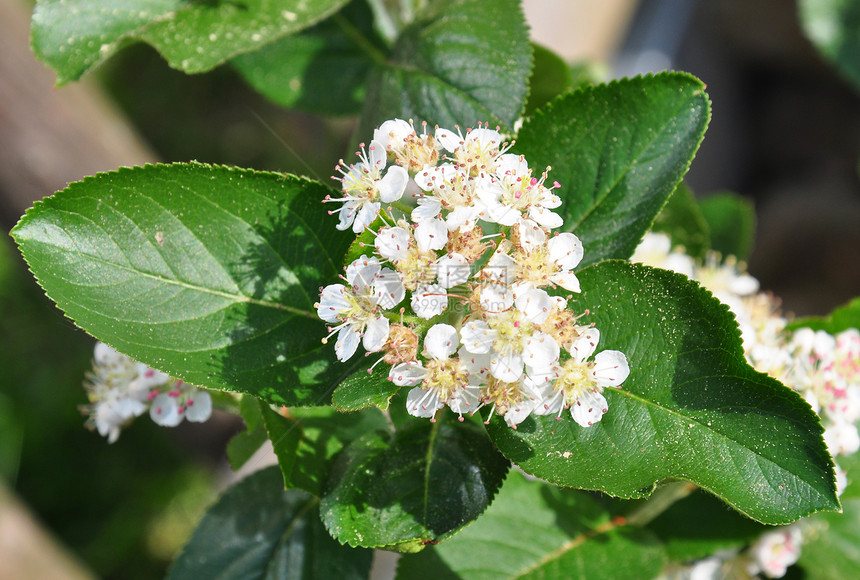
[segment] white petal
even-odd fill
[[[406,121],[399,119],[392,119],[384,122],[373,132],[373,141],[378,142],[387,149],[394,148],[398,148],[403,145],[404,140],[414,131],[411,125]]]
[[[415,238],[419,248],[423,251],[436,250],[442,249],[447,244],[448,238],[448,230],[445,222],[439,219],[425,219],[418,222],[415,228]]]
[[[378,171],[385,167],[387,160],[387,151],[383,143],[373,140],[368,148],[368,160],[371,166],[373,167]]]
[[[353,225],[353,233],[360,233],[376,219],[380,209],[380,202],[364,202],[361,206],[355,218]]]
[[[498,353],[494,353],[490,361],[490,373],[496,378],[504,382],[517,382],[523,374],[523,358],[521,354],[517,353],[510,353],[503,355]]]
[[[468,142],[478,142],[483,150],[492,146],[499,147],[502,142],[502,138],[499,132],[495,130],[483,128],[472,129],[467,135],[466,140]]]
[[[179,413],[179,407],[176,398],[164,393],[160,394],[152,401],[150,409],[150,417],[155,423],[161,426],[174,427],[180,424],[183,419],[183,414]]]
[[[424,342],[424,350],[433,358],[439,360],[446,360],[456,351],[459,345],[458,332],[454,327],[448,324],[435,324],[427,331]]]
[[[544,387],[539,390],[540,398],[534,410],[534,415],[559,415],[564,405],[564,397],[562,392],[554,390],[552,383],[547,383]]]
[[[388,309],[392,308],[401,302],[405,296],[405,290],[399,273],[388,268],[384,268],[376,275],[373,287],[374,301],[384,309]]]
[[[348,360],[356,352],[360,339],[360,332],[356,325],[348,325],[341,328],[338,333],[335,348],[337,358],[342,362]]]
[[[441,201],[437,198],[432,196],[424,196],[418,198],[417,207],[412,210],[411,215],[412,222],[420,222],[427,219],[432,219],[439,215],[442,209]]]
[[[580,284],[578,279],[572,271],[566,271],[561,273],[557,273],[550,276],[550,281],[559,286],[569,291],[578,293],[581,292]]]
[[[507,424],[512,427],[520,423],[531,414],[538,404],[538,399],[526,398],[512,408],[511,408],[505,413],[504,418]]]
[[[414,313],[420,317],[425,319],[429,319],[442,313],[447,307],[448,303],[447,290],[439,285],[424,285],[419,287],[412,293],[411,305]]]
[[[608,409],[606,401],[602,394],[594,390],[586,390],[580,397],[571,407],[571,415],[576,422],[583,427],[587,427],[601,420],[603,415]]]
[[[473,230],[480,213],[485,207],[476,200],[472,206],[459,206],[454,208],[448,215],[446,219],[446,224],[449,231],[456,231],[467,232]]]
[[[619,387],[628,376],[630,371],[628,362],[625,355],[622,352],[613,350],[607,350],[599,353],[594,358],[595,364],[592,373],[598,385],[602,387]]]
[[[529,173],[529,168],[524,156],[513,154],[502,154],[497,161],[496,173],[501,177],[507,176],[514,177],[526,177]]]
[[[507,226],[512,226],[520,221],[522,217],[522,212],[511,207],[500,203],[491,204],[488,202],[485,217],[487,221]]]
[[[579,264],[583,257],[583,247],[581,242],[578,237],[570,233],[562,233],[551,238],[547,243],[547,249],[549,250],[550,258],[563,270],[571,270]]]
[[[396,386],[414,386],[420,383],[426,375],[426,369],[424,369],[420,362],[414,361],[404,362],[393,366],[389,373],[389,377]]]
[[[540,289],[530,289],[519,293],[518,292],[515,302],[517,310],[523,313],[528,321],[539,325],[545,322],[553,306],[553,302],[547,293]]]
[[[347,230],[352,226],[358,209],[360,205],[357,201],[345,202],[340,210],[338,210],[339,218],[339,222],[336,227],[339,230]]]
[[[432,418],[436,411],[444,407],[444,405],[439,399],[438,393],[428,391],[417,386],[408,393],[406,405],[408,413],[413,416],[425,418]]]
[[[599,340],[599,332],[597,328],[593,327],[587,327],[577,339],[572,344],[568,349],[571,355],[579,362],[583,362],[589,358],[594,351]]]
[[[389,260],[395,261],[400,260],[406,257],[412,236],[407,230],[401,227],[386,227],[381,228],[375,240],[374,244],[380,255]]]
[[[436,260],[435,266],[437,274],[437,281],[439,285],[449,289],[468,281],[471,273],[470,266],[467,260],[461,255],[457,253],[450,253]]]
[[[515,260],[506,254],[498,251],[490,258],[487,265],[481,272],[482,277],[501,285],[508,286],[511,281],[515,280],[518,270],[518,266]]]
[[[481,384],[489,373],[489,366],[490,356],[489,352],[480,354],[471,352],[462,345],[458,352],[458,356],[462,367],[466,369],[469,374],[469,380],[470,384],[477,385]]]
[[[441,128],[437,128],[435,132],[435,138],[448,152],[454,152],[460,145],[463,140],[460,136],[446,129]]]
[[[403,167],[395,165],[388,169],[385,176],[378,182],[377,188],[382,202],[389,203],[399,200],[402,196],[409,180],[409,174]]]
[[[196,391],[186,403],[185,417],[192,422],[204,422],[210,418],[212,411],[212,401],[210,393],[203,391]]]
[[[389,330],[389,320],[383,316],[379,317],[368,322],[363,338],[362,344],[367,352],[375,352],[381,350],[388,338]]]
[[[493,330],[483,321],[471,321],[462,326],[461,331],[461,338],[463,346],[468,352],[476,354],[484,354],[489,352],[497,335],[497,331]]]
[[[451,395],[447,402],[448,407],[454,412],[462,414],[473,413],[479,409],[482,405],[479,398],[480,388],[476,386],[469,386],[458,390]]]
[[[732,292],[739,295],[744,296],[751,294],[757,291],[759,287],[759,283],[757,279],[747,274],[743,274],[734,278],[729,284],[729,287]]]
[[[545,228],[552,229],[561,227],[565,221],[557,214],[545,208],[538,206],[530,206],[528,214],[530,218]]]
[[[529,219],[521,219],[519,225],[520,241],[524,248],[529,252],[544,244],[546,240],[546,236],[544,230],[538,226],[535,222]]]
[[[379,261],[376,257],[370,257],[363,255],[352,262],[347,266],[345,274],[347,280],[350,285],[355,286],[364,287],[371,284],[375,275],[381,267]],[[376,268],[372,270],[365,271],[365,268]],[[359,272],[362,272],[362,276],[359,280]]]
[[[539,371],[547,371],[554,363],[558,361],[560,349],[555,339],[550,335],[540,332],[535,332],[527,339],[523,348],[523,360],[531,367],[533,367]]]
[[[317,311],[318,317],[325,321],[334,323],[338,321],[337,316],[338,314],[349,307],[349,303],[344,296],[345,287],[341,284],[332,284],[324,288],[321,294],[319,304]]]
[[[486,312],[492,314],[497,314],[509,310],[514,304],[514,300],[513,293],[507,288],[499,284],[493,284],[483,288],[480,297],[480,306]]]

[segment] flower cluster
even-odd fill
[[[329,338],[336,335],[335,354],[342,362],[354,355],[360,342],[368,353],[383,353],[380,361],[392,366],[388,378],[397,385],[413,387],[406,398],[409,414],[432,419],[445,405],[461,416],[488,404],[513,428],[530,414],[560,416],[568,408],[575,421],[584,427],[599,421],[608,408],[602,389],[620,386],[630,372],[624,353],[609,350],[594,354],[601,334],[595,326],[581,325],[564,298],[546,292],[559,287],[572,293],[581,291],[574,270],[583,257],[583,246],[575,234],[553,232],[564,224],[557,212],[562,200],[553,192],[561,185],[547,182],[549,167],[538,175],[523,156],[508,153],[511,146],[498,131],[483,126],[461,133],[440,128],[417,131],[412,123],[394,118],[376,129],[370,146],[361,146],[358,163],[337,166],[343,196],[323,201],[342,205],[329,213],[339,215],[338,229],[352,228],[367,251],[346,267],[342,282],[323,287],[317,307],[319,317],[329,324]]]
[[[653,266],[674,270],[698,281],[729,307],[739,323],[746,358],[754,368],[775,378],[800,393],[820,416],[825,429],[824,438],[830,452],[835,458],[856,453],[860,448],[860,435],[857,424],[860,419],[860,332],[854,327],[833,336],[822,330],[803,328],[788,331],[788,320],[781,314],[778,301],[772,295],[759,291],[758,281],[743,271],[743,266],[731,257],[721,261],[716,254],[710,254],[701,265],[681,251],[673,250],[666,234],[648,233],[632,258]],[[769,577],[781,577],[800,555],[801,529],[796,527],[780,528],[763,536],[743,557],[749,559],[750,574],[761,573]],[[847,484],[845,472],[836,464],[837,493],[841,494]]]
[[[185,418],[193,422],[204,422],[211,416],[212,400],[208,392],[196,388],[136,361],[99,341],[94,348],[93,371],[87,375],[85,386],[90,403],[81,407],[82,412],[88,416],[86,425],[91,429],[95,429],[111,443],[118,439],[121,428],[148,410],[153,421],[162,426],[177,427]]]

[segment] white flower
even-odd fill
[[[508,426],[514,428],[533,412],[538,404],[540,399],[536,381],[530,375],[531,369],[527,367],[526,372],[513,381],[505,381],[492,376],[487,377],[486,381],[481,390],[481,402],[486,405],[493,405],[486,422],[488,424],[493,414],[497,412],[503,416]]]
[[[836,421],[828,426],[825,430],[823,438],[832,456],[845,455],[851,455],[860,450],[860,435],[856,426],[852,423],[841,421]]]
[[[554,229],[563,225],[563,219],[551,210],[561,206],[561,199],[551,191],[559,184],[554,184],[553,188],[544,187],[544,182],[547,177],[545,172],[540,179],[533,177],[524,157],[505,153],[498,158],[496,176],[488,175],[479,180],[477,195],[486,206],[486,220],[504,225],[511,226],[526,217],[547,229]]]
[[[587,360],[594,352],[599,339],[599,331],[595,328],[588,328],[570,347],[571,358],[555,371],[555,381],[547,381],[540,385],[541,402],[534,414],[543,415],[555,414],[560,418],[562,410],[569,407],[573,418],[579,425],[586,427],[600,421],[609,408],[602,392],[605,387],[619,387],[629,375],[629,367],[625,355],[619,351],[609,350],[598,353],[591,362]]]
[[[150,417],[158,425],[168,427],[178,426],[186,418],[192,422],[204,422],[210,418],[212,410],[212,403],[211,396],[208,392],[197,389],[184,383],[178,382],[170,391],[158,394],[152,401],[150,408]]]
[[[352,226],[354,233],[360,233],[376,218],[381,206],[381,202],[389,203],[399,200],[406,188],[409,178],[408,172],[401,166],[391,166],[382,177],[386,164],[386,149],[380,142],[372,141],[368,150],[363,147],[359,153],[360,161],[344,169],[342,161],[335,169],[343,175],[339,178],[334,178],[341,182],[343,194],[342,198],[325,197],[325,202],[343,202],[342,208],[329,213],[340,213],[337,229],[344,230]]]
[[[558,285],[567,290],[574,292],[581,292],[579,281],[573,271],[583,258],[583,247],[578,237],[570,233],[562,233],[547,240],[539,239],[539,243],[523,241],[518,248],[512,249],[510,244],[500,244],[498,250],[490,259],[482,275],[487,278],[494,279],[502,278],[511,281],[514,290]],[[521,222],[520,232],[534,231],[534,228],[524,228]],[[542,229],[537,229],[542,239]]]
[[[473,359],[450,358],[456,352],[459,342],[456,328],[447,324],[435,324],[427,332],[424,343],[424,354],[429,359],[426,366],[417,361],[398,364],[391,368],[389,377],[397,386],[416,386],[407,395],[407,410],[412,416],[432,418],[436,412],[447,404],[457,413],[473,412],[479,408],[478,386],[470,383],[475,379],[481,380],[480,362]]]
[[[330,285],[323,289],[316,307],[318,316],[325,321],[338,324],[330,328],[330,336],[336,332],[338,336],[335,348],[337,358],[343,362],[348,359],[356,352],[360,339],[367,352],[381,351],[388,337],[389,321],[380,311],[380,304],[393,306],[400,302],[405,295],[405,291],[396,272],[386,268],[381,268],[378,260],[363,256],[350,264],[346,271],[346,279],[350,287],[339,284]]]
[[[498,380],[511,383],[520,379],[526,364],[540,371],[551,366],[558,360],[559,346],[553,337],[537,329],[546,319],[554,303],[544,291],[535,289],[522,292],[512,299],[510,291],[498,285],[490,285],[481,291],[481,304],[486,316],[486,321],[471,321],[462,327],[461,334],[465,349],[474,354],[490,353],[490,373]]]
[[[755,561],[748,571],[752,574],[761,573],[770,578],[779,578],[785,575],[787,568],[795,563],[799,559],[801,551],[802,537],[800,529],[795,526],[788,526],[770,531],[762,535],[750,549],[750,554]]]
[[[419,198],[418,205],[411,213],[411,219],[417,223],[439,216],[443,209],[450,211],[445,219],[448,230],[465,232],[473,229],[484,211],[484,205],[478,198],[475,191],[475,182],[462,167],[447,163],[440,165],[426,168],[415,176],[415,183],[428,194]]]

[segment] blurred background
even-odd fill
[[[685,70],[704,80],[713,104],[713,120],[686,181],[699,197],[727,189],[751,199],[758,213],[756,243],[748,268],[766,289],[781,297],[785,310],[799,315],[822,314],[860,294],[860,95],[814,48],[802,33],[794,0],[530,0],[524,4],[535,41],[559,53],[570,64],[588,62],[602,79],[668,69]],[[225,415],[205,424],[163,429],[141,419],[112,445],[84,428],[78,406],[87,402],[81,383],[92,353],[93,340],[77,329],[42,295],[7,235],[0,245],[0,557],[0,578],[158,578],[230,472],[224,463],[224,445],[242,423]],[[91,173],[153,161],[200,161],[305,174],[325,182],[345,150],[355,123],[350,119],[325,119],[275,106],[249,88],[229,66],[192,77],[170,69],[153,50],[141,44],[124,50],[80,83],[53,89],[53,73],[36,61],[28,47],[30,5],[22,0],[0,0],[0,222],[7,233],[31,203]]]

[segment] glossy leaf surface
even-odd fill
[[[334,386],[365,362],[359,357],[348,365],[335,361],[333,348],[320,343],[326,331],[314,307],[321,286],[334,282],[342,271],[342,257],[352,238],[348,233],[338,232],[320,200],[331,190],[315,182],[290,176],[190,163],[125,169],[88,178],[33,206],[12,232],[34,274],[48,295],[82,328],[131,357],[198,386],[246,392],[279,405],[310,405],[326,403]]]
[[[727,308],[693,282],[672,272],[610,260],[579,272],[583,292],[570,302],[573,309],[592,313],[582,321],[594,322],[601,333],[597,350],[614,349],[625,353],[632,372],[619,390],[607,390],[608,411],[598,423],[584,429],[565,412],[560,421],[552,417],[529,417],[513,431],[498,416],[490,423],[488,431],[503,453],[527,472],[557,484],[602,491],[627,498],[648,496],[656,481],[673,478],[691,481],[715,494],[746,515],[764,523],[788,523],[817,511],[837,509],[831,459],[824,446],[819,420],[800,395],[748,366],[743,356],[737,325]]]
[[[449,541],[417,554],[402,557],[398,565],[397,580],[406,580],[422,577],[431,569],[433,578],[473,580],[561,580],[571,578],[597,578],[630,579],[653,578],[658,575],[665,561],[665,554],[656,540],[647,530],[616,525],[593,497],[586,493],[528,481],[519,473],[511,473],[495,501],[481,518]]]
[[[616,81],[609,84],[583,88],[558,99],[526,121],[518,134],[515,152],[525,155],[531,168],[538,174],[547,166],[553,167],[549,178],[562,184],[556,191],[565,204],[558,210],[565,221],[563,229],[574,233],[582,240],[585,250],[582,266],[613,258],[629,258],[689,166],[702,139],[710,116],[710,105],[701,82],[688,74],[663,73],[657,75]]]
[[[477,126],[478,122],[510,128],[521,114],[528,91],[527,82],[532,65],[528,31],[519,2],[512,0],[500,0],[489,3],[479,0],[438,0],[425,4],[413,23],[402,30],[389,54],[379,57],[369,84],[360,135],[369,135],[374,127],[389,118],[414,119],[417,124],[423,121],[451,129],[457,124],[464,128]]]
[[[57,85],[73,81],[123,47],[137,41],[147,42],[162,54],[171,66],[189,73],[197,73],[209,70],[234,56],[260,47],[282,36],[310,26],[345,4],[347,0],[245,0],[241,2],[226,0],[202,1],[168,0],[38,0],[32,18],[31,43],[36,56],[57,72]]]
[[[370,569],[372,554],[369,550],[353,549],[340,545],[328,535],[319,518],[318,499],[298,490],[284,491],[281,475],[274,466],[253,474],[229,490],[210,508],[193,533],[191,538],[172,565],[167,576],[169,580],[208,578],[244,580],[257,579],[273,580],[286,578],[299,579],[337,578],[347,580],[366,579]]]
[[[418,422],[395,432],[394,437],[378,432],[368,434],[347,446],[335,462],[321,504],[323,520],[331,534],[340,541],[354,546],[381,547],[403,552],[417,552],[429,543],[444,540],[480,515],[492,501],[508,470],[509,464],[493,446],[479,426],[469,421],[461,423],[448,417],[434,423]]]

